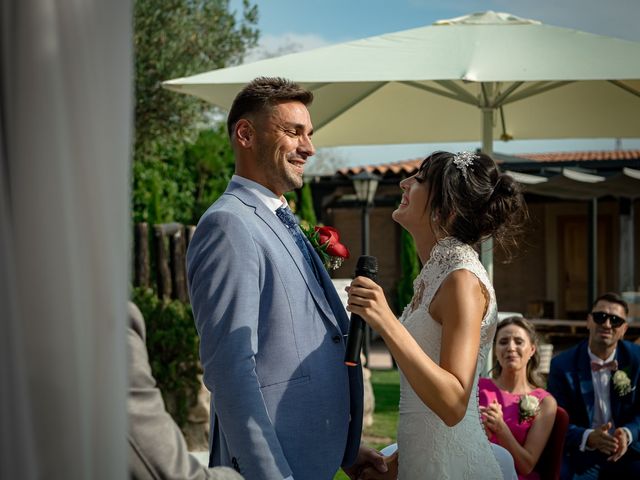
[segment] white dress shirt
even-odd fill
[[[592,381],[594,392],[594,402],[592,428],[586,429],[583,435],[580,447],[580,451],[591,450],[586,445],[589,434],[596,428],[609,422],[616,428],[613,421],[611,412],[610,387],[612,372],[606,368],[598,371],[591,371]],[[598,357],[588,348],[588,354],[591,362],[601,365],[614,360],[616,352],[615,350],[607,359],[603,360]],[[626,427],[622,427],[626,433],[628,438],[628,445],[631,444],[632,438],[630,430]]]
[[[274,212],[283,205],[286,206],[288,205],[284,197],[280,197],[264,186],[254,181],[238,175],[234,174],[231,179],[231,181],[239,184],[252,191],[268,208]]]

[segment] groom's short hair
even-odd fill
[[[263,112],[280,103],[291,101],[298,101],[307,106],[311,104],[313,100],[313,93],[301,87],[296,83],[284,78],[278,77],[258,77],[245,86],[237,95],[234,100],[227,119],[227,130],[231,138],[236,122],[242,118],[249,115]]]

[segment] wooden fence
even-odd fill
[[[176,223],[160,224],[154,225],[150,228],[147,223],[139,223],[134,225],[134,242],[133,269],[134,275],[133,282],[135,287],[152,287],[152,283],[155,282],[155,289],[159,298],[176,299],[188,302],[188,298],[186,274],[186,250],[195,230],[195,226]]]

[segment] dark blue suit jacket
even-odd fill
[[[588,351],[588,344],[586,340],[552,359],[547,389],[556,399],[559,406],[563,407],[569,414],[570,419],[565,446],[565,455],[577,454],[585,430],[592,427],[594,408],[594,395]],[[612,381],[610,396],[613,422],[616,428],[625,427],[631,431],[633,439],[630,449],[640,453],[640,375],[640,346],[627,341],[620,341],[617,346],[616,357],[619,369],[625,371],[630,378],[635,389],[627,395],[621,396],[616,393]]]

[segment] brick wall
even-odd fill
[[[370,229],[369,254],[378,258],[378,282],[383,288],[390,304],[393,308],[395,301],[395,294],[396,284],[400,275],[399,266],[399,226],[390,218],[394,208],[388,207],[376,207],[370,210]],[[339,230],[341,237],[341,242],[349,248],[351,255],[350,259],[344,262],[343,266],[331,275],[336,278],[344,278],[353,276],[358,258],[361,254],[361,214],[361,209],[355,208],[333,208],[327,212],[327,224],[333,226]]]
[[[513,260],[505,264],[506,255],[497,247],[494,253],[494,283],[499,311],[513,311],[527,315],[530,302],[546,300],[546,290],[545,239],[546,235],[544,217],[545,219],[545,204],[529,204],[529,211],[531,220],[519,248],[513,252]]]

